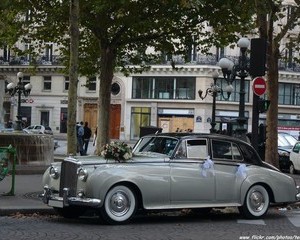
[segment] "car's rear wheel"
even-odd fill
[[[128,187],[123,185],[118,185],[110,189],[106,195],[103,206],[100,210],[100,213],[103,220],[110,224],[123,224],[129,221],[134,215],[137,209],[137,199],[134,191]]]
[[[289,171],[290,174],[295,174],[296,172],[296,171],[292,162],[290,162]]]
[[[245,198],[243,206],[239,207],[239,211],[247,218],[251,219],[255,219],[263,217],[267,212],[269,207],[270,201],[268,192],[264,186],[260,185],[253,185],[248,191]]]

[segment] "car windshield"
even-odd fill
[[[292,135],[286,134],[278,134],[278,146],[281,147],[290,147],[294,146],[297,141],[296,138],[295,139]]]
[[[154,152],[164,154],[171,156],[174,150],[174,149],[178,142],[178,140],[174,138],[164,137],[160,137],[154,136],[156,137],[145,137],[140,140],[134,148],[133,153],[150,152]]]

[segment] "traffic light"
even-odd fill
[[[270,104],[270,100],[265,100],[261,98],[258,100],[258,107],[259,113],[265,113],[268,109]]]
[[[266,60],[266,51],[267,43],[265,39],[259,38],[253,38],[255,39],[251,39],[250,62],[250,75],[254,78],[259,76],[263,76],[265,75],[266,67],[265,68]]]

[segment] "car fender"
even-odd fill
[[[90,175],[87,180],[86,187],[86,191],[88,195],[101,199],[102,205],[108,191],[114,186],[118,184],[124,184],[133,186],[140,192],[142,197],[143,205],[150,208],[155,206],[159,206],[166,205],[169,201],[169,195],[170,181],[167,175],[163,175],[154,171],[149,170],[149,168],[143,168],[142,166],[140,171],[133,170],[131,164],[119,164],[112,166],[101,166],[95,169]],[[139,174],[137,175],[137,171]]]
[[[278,174],[278,172],[271,170],[266,171],[255,174],[247,177],[241,186],[241,198],[240,200],[243,205],[243,203],[246,195],[251,186],[256,185],[260,185],[264,186],[269,193],[270,201],[275,203],[280,202],[292,202],[296,201],[296,193],[297,193],[295,184],[293,179],[287,175],[283,173]]]

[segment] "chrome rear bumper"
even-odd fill
[[[69,189],[64,187],[63,191],[63,195],[64,196],[60,197],[56,194],[47,186],[46,187],[45,185],[43,194],[41,194],[42,201],[46,204],[52,207],[56,207],[61,208],[71,206],[79,206],[88,207],[99,208],[101,203],[100,199],[91,198],[79,197],[70,197],[69,194]]]

